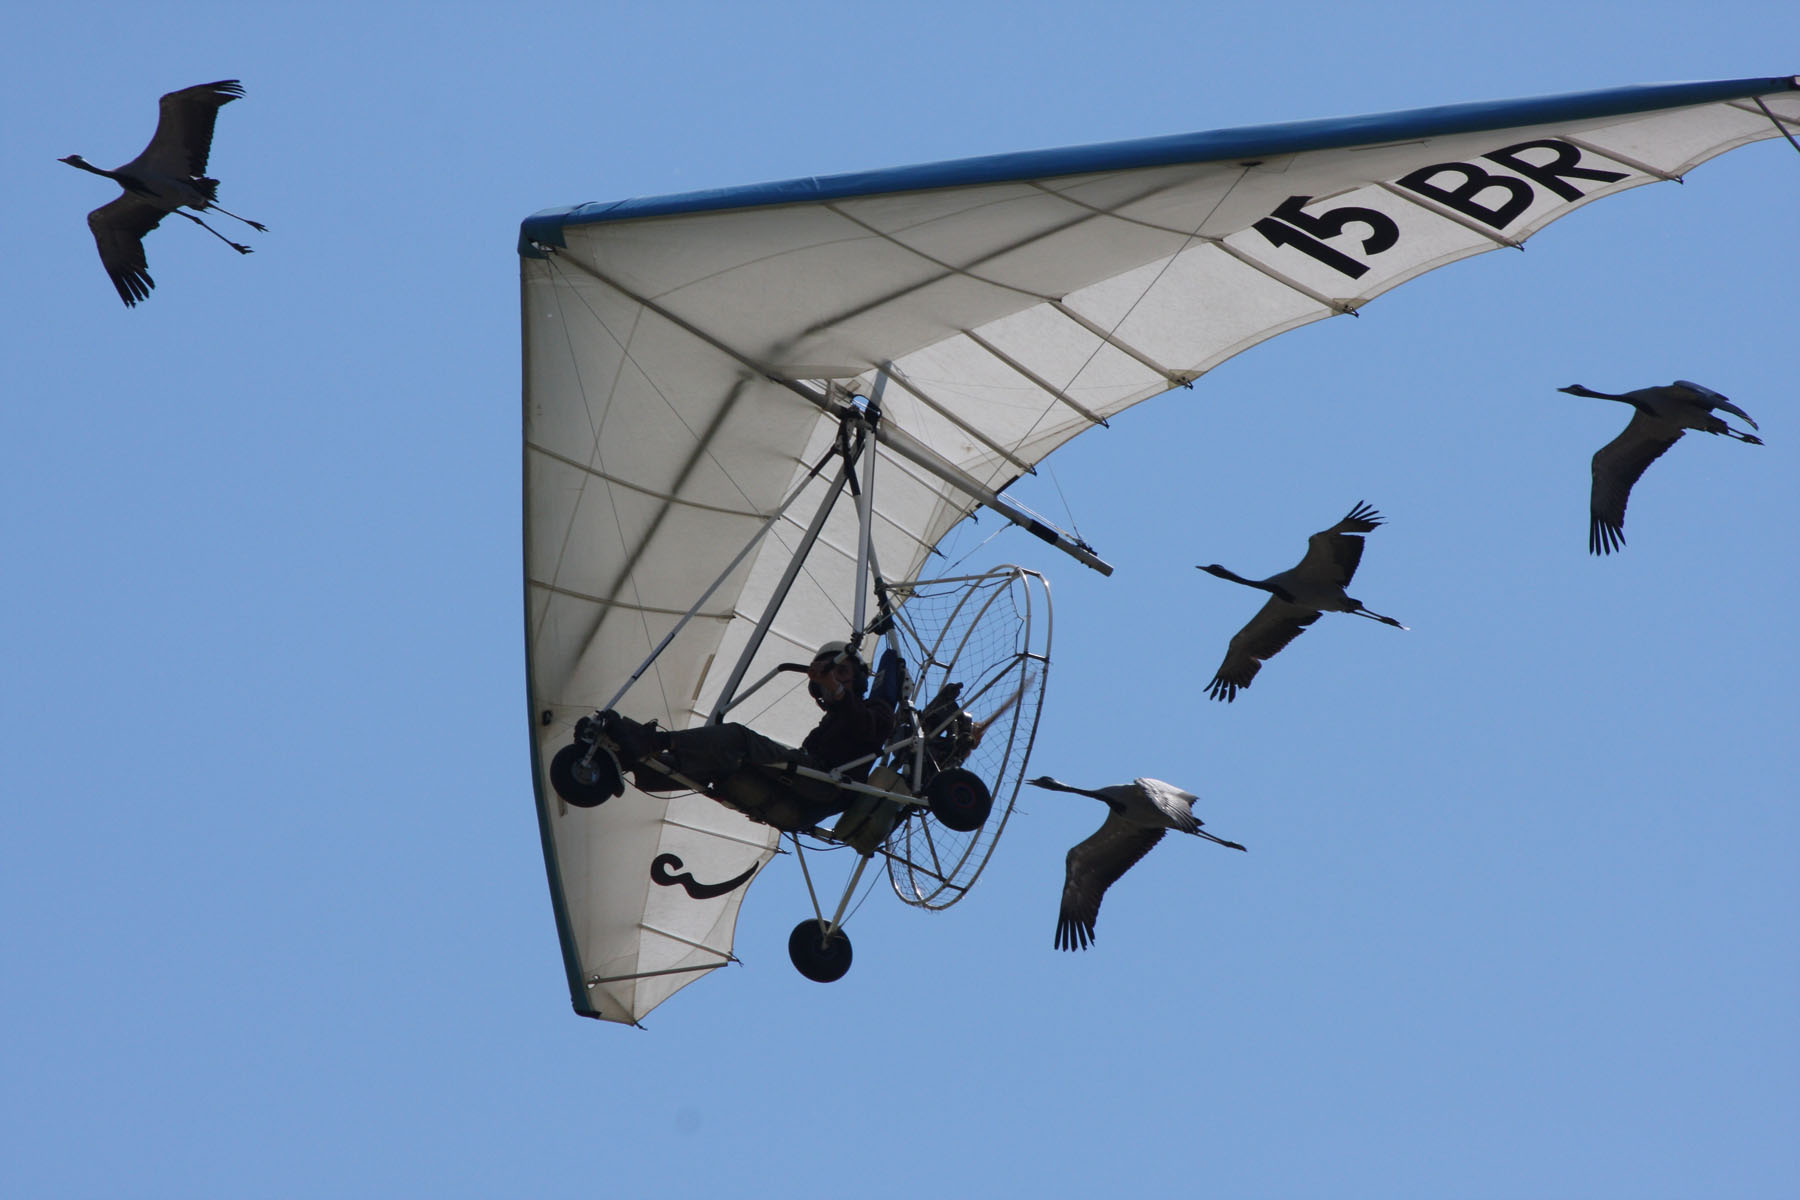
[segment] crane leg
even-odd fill
[[[1409,628],[1394,618],[1375,613],[1365,608],[1351,610],[1353,615],[1361,616],[1405,630]]]
[[[242,254],[252,253],[252,248],[234,242],[227,238],[198,217],[184,211],[177,209],[176,214],[192,221]]]
[[[240,221],[260,232],[268,232],[267,227],[260,223],[243,217],[224,209],[215,203],[208,203],[208,210],[217,211]]]

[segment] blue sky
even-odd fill
[[[4,203],[9,382],[0,431],[3,855],[1,1188],[14,1195],[716,1194],[1357,1196],[1789,1196],[1800,1183],[1795,743],[1797,438],[1792,421],[1799,153],[1770,141],[1576,213],[1529,243],[1434,272],[1345,317],[1287,334],[1060,450],[1021,498],[1078,530],[1120,569],[1104,580],[1022,538],[988,549],[1051,573],[1058,641],[1035,768],[1087,786],[1155,774],[1201,793],[1200,815],[1251,853],[1166,842],[1109,894],[1094,951],[1064,956],[1050,947],[1064,851],[1100,821],[1079,797],[1027,795],[979,889],[951,913],[926,917],[875,894],[856,918],[857,966],[829,988],[798,978],[784,952],[805,893],[780,863],[746,900],[734,967],[685,990],[635,1031],[570,1015],[534,821],[524,712],[519,530],[518,221],[548,206],[1120,138],[1641,83],[1800,72],[1800,18],[1788,4],[1739,4],[1698,28],[1691,7],[1525,3],[1470,12],[1440,5],[1204,7],[606,5],[525,12],[456,5],[47,5],[6,18],[4,147],[17,185]],[[212,161],[224,204],[271,226],[244,259],[173,220],[148,239],[155,296],[127,312],[100,271],[82,216],[115,193],[54,159],[122,163],[144,145],[162,91],[235,76],[249,93],[222,113]],[[1360,498],[1382,509],[1356,593],[1411,632],[1326,616],[1228,707],[1201,693],[1256,596],[1192,570],[1201,561],[1267,575]],[[1557,394],[1569,382],[1615,391],[1680,377],[1725,391],[1762,423],[1764,448],[1692,435],[1653,467],[1635,492],[1623,555],[1586,555],[1587,459],[1624,424],[1619,407]]]

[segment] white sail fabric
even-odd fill
[[[527,635],[538,807],[574,1005],[582,1014],[633,1022],[700,973],[729,961],[737,911],[751,874],[772,855],[775,833],[701,797],[666,802],[632,791],[592,811],[564,806],[544,770],[577,719],[606,703],[750,540],[838,436],[837,406],[872,391],[885,364],[884,424],[995,492],[1072,436],[1281,332],[1357,307],[1426,270],[1522,240],[1588,201],[1680,174],[1730,148],[1800,127],[1796,80],[1777,78],[1645,87],[1085,147],[537,213],[522,228]],[[826,481],[816,479],[618,705],[623,712],[676,727],[705,722]],[[884,447],[876,473],[874,547],[885,576],[906,579],[975,503],[968,493]],[[857,530],[849,503],[838,506],[749,676],[850,632]],[[774,737],[797,742],[818,714],[804,695],[785,684],[731,714]]]

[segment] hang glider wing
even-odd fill
[[[734,571],[726,568],[836,437],[838,408],[881,387],[884,428],[874,545],[887,578],[913,575],[949,528],[1066,440],[1276,334],[1359,306],[1427,270],[1523,239],[1588,201],[1682,174],[1717,153],[1800,126],[1800,94],[1792,77],[1651,86],[1149,139],[538,212],[522,224],[527,645],[537,802],[573,1002],[582,1014],[633,1022],[697,975],[729,961],[737,911],[750,877],[773,854],[774,833],[702,798],[665,801],[632,792],[595,810],[565,808],[544,773],[577,718],[612,699],[682,614],[725,572],[694,620],[620,700],[622,710],[678,727],[707,720],[805,516],[784,516]],[[856,536],[853,516],[837,513],[774,624],[752,674],[849,631]],[[817,715],[804,694],[791,690],[732,714],[775,737],[797,740]]]

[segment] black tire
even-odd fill
[[[789,938],[789,953],[795,967],[803,976],[815,982],[828,983],[842,978],[850,968],[852,960],[852,948],[848,938],[841,928],[831,934],[829,938],[822,937],[825,923],[817,919],[807,919],[796,926]]]
[[[564,801],[574,807],[592,808],[623,792],[623,784],[613,757],[603,749],[599,751],[590,765],[584,768],[579,765],[588,752],[588,746],[581,743],[573,743],[558,751],[551,761],[549,773],[553,788]]]
[[[946,828],[956,832],[971,832],[980,829],[992,810],[992,796],[986,784],[973,772],[960,768],[953,768],[939,773],[927,788],[926,797],[931,814]]]

